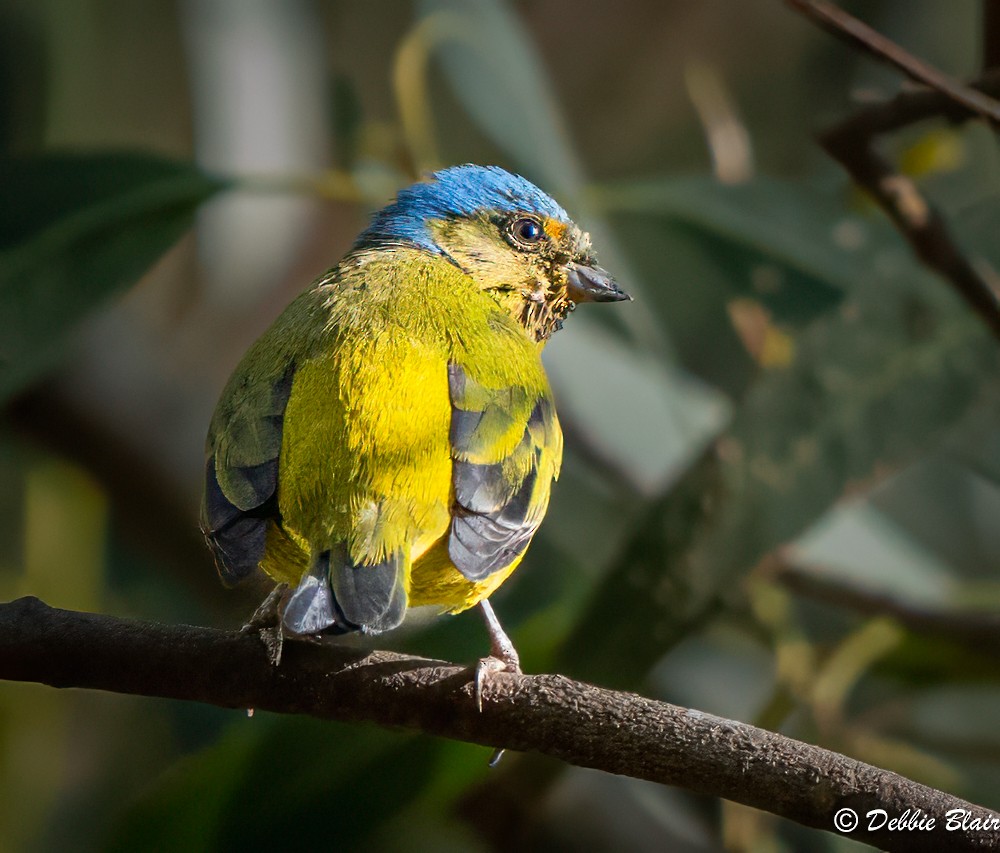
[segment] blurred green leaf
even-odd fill
[[[887,595],[922,606],[942,606],[950,602],[958,579],[954,577],[950,566],[920,544],[904,529],[870,502],[866,501],[836,506],[797,540],[789,557],[795,565],[807,567],[818,576],[855,585],[876,595]],[[909,471],[901,476],[908,480]]]
[[[141,793],[135,801],[127,804],[103,848],[110,852],[142,850],[197,852],[215,850],[217,828],[235,785],[252,758],[257,739],[234,727],[213,746],[197,754],[183,759]]]
[[[0,401],[32,379],[53,360],[77,321],[137,280],[192,224],[194,213],[201,203],[230,184],[205,174],[192,165],[137,153],[48,155],[0,162],[0,194],[5,199],[0,214]]]
[[[625,251],[632,260],[638,275],[655,286],[648,287],[647,296],[635,306],[635,310],[645,311],[669,331],[671,341],[676,350],[678,364],[732,400],[740,398],[759,368],[738,333],[728,307],[734,296],[733,284],[705,244],[693,240],[689,228],[664,219],[641,214],[619,215],[613,219]]]
[[[963,586],[970,581],[995,582],[1000,561],[1000,531],[995,522],[1000,515],[1000,448],[995,441],[985,443],[980,430],[963,430],[944,452],[914,464],[871,498],[873,506],[908,535],[914,552],[909,562],[916,567],[936,560],[949,583],[934,599],[939,603],[956,602]],[[909,597],[919,591],[910,589],[908,583],[897,591]],[[960,442],[964,452],[957,457],[948,451]],[[980,457],[986,464],[977,464]]]
[[[997,238],[997,224],[1000,220],[1000,195],[995,192],[966,205],[954,217],[952,223],[953,236],[983,276],[996,292],[1000,287],[1000,242]]]
[[[649,516],[602,585],[566,647],[567,671],[619,684],[636,684],[672,643],[709,614],[729,586],[771,550],[794,539],[847,491],[871,484],[942,440],[950,429],[983,403],[1000,408],[997,343],[942,283],[911,264],[899,266],[896,275],[865,276],[839,311],[822,317],[795,338],[795,358],[788,368],[765,371],[750,389],[729,430]]]
[[[670,697],[671,701],[732,719],[754,721],[775,691],[775,668],[772,649],[764,645],[759,638],[730,624],[721,624],[717,622],[704,631],[690,634],[651,674],[651,683],[657,695]]]
[[[942,635],[925,636],[910,631],[901,645],[876,666],[873,673],[893,685],[894,691],[922,689],[931,686],[974,684],[997,684],[1000,679],[995,649],[978,650],[965,642],[953,641]],[[878,698],[884,698],[884,692]]]
[[[995,494],[1000,495],[1000,431],[997,427],[997,421],[991,418],[988,423],[971,428],[967,433],[959,436],[945,448],[949,460],[960,466],[969,476],[980,481],[980,486],[988,489]],[[1000,529],[992,528],[985,532],[990,533],[996,530],[997,536],[989,536],[995,544],[995,550],[1000,551]]]
[[[486,0],[470,4],[459,0],[420,0],[418,7],[424,17],[436,16],[449,22],[456,37],[441,41],[438,52],[445,74],[457,97],[471,118],[527,172],[543,182],[550,193],[562,196],[578,194],[584,180],[578,157],[573,152],[550,81],[531,40],[518,17],[503,3]]]
[[[931,658],[940,658],[945,683],[928,686],[928,681],[915,682],[907,704],[896,702],[882,718],[892,722],[890,736],[904,738],[911,743],[951,762],[960,775],[961,783],[950,788],[957,794],[976,800],[986,799],[1000,787],[1000,743],[997,739],[993,713],[1000,695],[1000,689],[996,684],[950,683],[945,657],[932,648],[925,648]],[[950,664],[965,668],[965,654],[953,655]],[[946,645],[946,651],[955,652]]]
[[[744,184],[729,187],[707,176],[656,177],[633,182],[594,186],[591,191],[595,206],[608,213],[651,215],[684,227],[684,235],[706,247],[705,262],[719,265],[734,292],[755,297],[773,311],[778,322],[807,323],[839,303],[845,290],[866,276],[884,247],[888,230],[882,222],[871,221],[844,208],[837,196],[802,183],[760,176]],[[689,291],[692,281],[678,283],[677,288]]]
[[[276,718],[266,715],[233,726],[220,742],[175,766],[125,812],[107,848],[114,851],[150,850],[191,852],[206,851],[360,849],[382,826],[423,792],[435,777],[439,742],[430,738],[401,735],[369,727],[348,726],[298,717]]]
[[[814,184],[760,176],[737,186],[724,185],[708,176],[677,176],[592,186],[591,197],[595,207],[613,217],[629,256],[644,279],[658,283],[647,294],[669,332],[683,366],[736,399],[742,396],[759,369],[754,359],[768,361],[753,347],[769,335],[772,343],[835,309],[854,285],[878,265],[888,263],[902,250],[889,225],[845,208],[837,193]]]
[[[724,427],[730,413],[727,399],[715,389],[625,343],[593,323],[579,322],[584,319],[578,311],[572,319],[572,326],[546,347],[545,364],[559,400],[560,419],[567,423],[571,440],[594,449],[638,494],[649,497],[660,494],[703,446]]]

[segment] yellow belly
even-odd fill
[[[519,556],[510,566],[493,573],[483,580],[476,582],[468,580],[454,566],[448,556],[447,545],[447,534],[430,549],[413,563],[408,590],[408,603],[411,607],[434,605],[453,613],[458,613],[475,605],[492,594],[509,576],[521,561]]]

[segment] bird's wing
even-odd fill
[[[268,521],[279,516],[276,495],[284,413],[292,389],[294,369],[291,363],[284,363],[277,372],[262,376],[253,372],[235,375],[224,393],[209,430],[202,515],[202,529],[213,553],[220,576],[228,586],[247,579],[255,571],[264,553]]]
[[[281,516],[278,499],[280,458],[286,426],[286,412],[302,366],[308,363],[316,348],[317,334],[321,330],[318,289],[311,289],[292,302],[266,333],[248,350],[223,390],[211,421],[206,444],[205,488],[202,509],[202,527],[224,584],[234,585],[253,575],[267,552],[282,551],[284,562],[304,561],[297,544],[281,533]],[[304,565],[287,574],[301,574]]]
[[[392,502],[379,494],[366,477],[350,472],[362,456],[377,454],[376,443],[361,435],[362,448],[349,449],[363,425],[375,421],[377,412],[352,418],[350,427],[345,422],[345,408],[337,392],[338,375],[334,362],[300,346],[296,353],[265,343],[252,350],[225,390],[209,431],[202,524],[223,581],[233,585],[250,576],[261,563],[274,578],[290,581],[295,588],[285,608],[283,620],[290,631],[300,634],[359,629],[374,633],[399,625],[406,607],[405,574],[409,557],[406,549],[387,543],[398,521],[392,517]],[[357,517],[329,525],[330,505],[358,505]],[[379,359],[366,359],[365,368],[372,376],[354,375],[348,384],[369,384],[384,371]],[[294,460],[290,469],[282,451],[283,438],[291,431]],[[361,468],[387,468],[385,460],[365,458]]]
[[[463,366],[450,364],[448,370],[452,414],[450,434],[455,502],[448,542],[449,557],[457,569],[469,580],[478,581],[513,564],[523,553],[542,520],[548,504],[552,479],[558,476],[562,447],[562,436],[549,389],[534,390],[517,385],[494,388],[475,380]]]

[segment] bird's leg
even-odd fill
[[[521,674],[519,656],[511,640],[502,627],[489,601],[485,599],[479,603],[490,637],[491,643],[490,656],[504,663],[506,670]]]
[[[283,598],[288,588],[287,584],[281,583],[276,585],[254,612],[246,624],[242,626],[240,633],[244,634],[254,632],[258,633],[267,651],[269,660],[274,667],[280,664],[283,649],[284,635],[282,627],[282,604]]]
[[[512,642],[501,626],[491,605],[484,599],[479,604],[490,636],[491,644],[490,655],[479,660],[476,667],[474,685],[474,692],[477,708],[482,711],[482,688],[484,680],[488,675],[498,672],[505,671],[521,674],[519,656]]]

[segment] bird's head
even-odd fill
[[[463,165],[439,171],[430,180],[402,190],[393,204],[376,213],[369,228],[359,236],[355,249],[407,245],[442,256],[460,268],[539,340],[545,340],[562,325],[563,318],[581,301],[619,301],[630,298],[597,263],[588,234],[582,231],[552,198],[524,178],[494,166]]]

